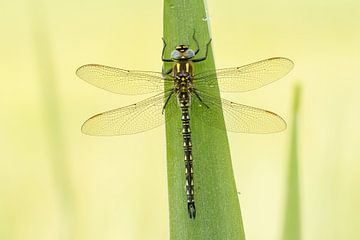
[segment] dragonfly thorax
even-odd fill
[[[190,92],[193,88],[192,84],[193,78],[193,65],[190,59],[187,61],[179,61],[175,63],[174,64],[172,74],[173,72],[174,83],[176,91],[181,92]]]
[[[174,81],[174,88],[176,93],[188,93],[192,92],[193,88],[192,79],[190,78],[180,77],[182,78],[176,78]]]

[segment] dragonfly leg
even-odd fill
[[[170,99],[174,92],[172,91],[168,97],[167,98],[164,105],[162,110],[162,114],[164,114],[165,109]]]
[[[164,76],[170,74],[172,72],[173,68],[171,68],[167,70],[164,69],[164,67],[163,65],[162,72],[163,77]]]
[[[205,56],[204,57],[192,60],[192,62],[199,62],[203,61],[207,59],[209,46],[212,40],[211,38],[208,43],[206,45],[206,49]]]
[[[195,89],[193,92],[198,99],[205,107],[209,108],[209,106],[204,102],[196,91]]]
[[[165,50],[167,45],[164,38],[162,38],[163,42],[162,58],[162,61],[165,62],[173,62],[173,60],[172,59],[168,59],[164,58],[164,56]]]
[[[194,55],[197,55],[198,51],[199,53],[200,48],[199,47],[199,43],[197,39],[195,37],[195,28],[192,36],[192,37],[196,44],[196,50],[194,51]]]

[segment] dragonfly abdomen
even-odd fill
[[[188,210],[190,218],[195,218],[196,212],[195,208],[194,193],[193,167],[192,148],[191,136],[190,121],[188,102],[181,98],[180,102],[182,114],[182,125],[183,147],[184,151],[185,173],[185,186],[187,198]]]

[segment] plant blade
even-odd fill
[[[191,122],[194,165],[194,172],[196,215],[196,219],[190,219],[188,215],[185,188],[185,170],[181,131],[180,111],[176,117],[166,123],[167,159],[170,217],[170,240],[177,240],[214,239],[218,240],[245,239],[239,202],[233,172],[227,135],[226,130],[219,130],[205,125],[191,117],[191,114],[196,114],[196,105],[195,110],[190,113]],[[167,44],[165,55],[168,59],[171,52],[177,44],[188,44],[194,49],[195,44],[192,38],[194,31],[201,48],[198,56],[204,56],[205,46],[210,41],[210,35],[208,25],[208,18],[203,0],[164,0],[164,38]],[[208,57],[206,61],[195,64],[195,71],[200,71],[215,69],[214,61],[210,45]],[[214,121],[221,121],[217,124],[224,124],[223,116],[214,116]],[[211,93],[219,98],[219,90],[214,88]],[[165,70],[169,69],[171,65],[165,64]]]

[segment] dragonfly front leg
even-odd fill
[[[195,30],[194,28],[193,36],[192,37],[196,44],[196,50],[194,51],[194,55],[198,55],[196,54],[198,53],[200,49],[198,40],[195,38]]]
[[[208,43],[206,45],[206,49],[205,56],[201,58],[191,60],[193,61],[191,62],[199,62],[203,61],[207,59],[209,46],[212,40],[211,38]]]
[[[162,58],[162,61],[165,62],[173,62],[173,60],[172,59],[168,59],[164,58],[165,50],[167,45],[164,38],[162,38],[163,42]]]

